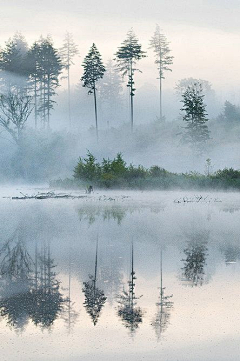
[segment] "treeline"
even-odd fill
[[[127,165],[123,158],[121,153],[118,153],[116,157],[112,160],[103,158],[100,164],[94,156],[89,151],[86,158],[80,158],[74,170],[73,179],[57,180],[51,182],[49,186],[66,188],[71,187],[86,187],[90,185],[101,188],[112,188],[141,189],[188,189],[240,189],[240,171],[232,168],[220,170],[212,173],[211,168],[211,160],[207,158],[206,165],[206,170],[204,175],[196,172],[177,174],[166,170],[156,165],[149,168],[146,168],[141,165],[135,166],[133,164]]]
[[[50,128],[50,116],[56,102],[55,97],[61,78],[67,78],[68,90],[68,105],[69,125],[71,125],[71,108],[70,69],[74,62],[74,58],[78,53],[78,48],[73,39],[72,34],[67,33],[62,46],[59,50],[54,46],[52,38],[48,35],[45,39],[42,36],[29,47],[22,33],[17,33],[8,40],[0,51],[0,91],[2,101],[0,105],[1,114],[0,124],[17,140],[28,118],[33,110],[35,121],[35,127]],[[135,73],[141,71],[137,66],[137,62],[147,56],[132,29],[127,34],[126,38],[113,56],[114,65],[108,63],[109,73],[106,78],[109,84],[118,92],[121,87],[122,79],[126,77],[127,81],[126,85],[129,89],[131,116],[131,127],[133,131],[133,99],[136,90],[135,83]],[[98,135],[97,104],[97,83],[105,76],[106,68],[97,47],[94,43],[82,63],[84,70],[81,78],[82,86],[88,88],[88,94],[94,94],[94,103],[96,130]],[[169,42],[158,26],[149,43],[155,55],[160,89],[160,119],[162,119],[162,82],[166,71],[171,71],[170,66],[173,62],[173,58],[170,54]],[[101,101],[104,95],[104,82],[101,86]],[[65,69],[67,75],[61,76]]]

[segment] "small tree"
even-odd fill
[[[183,103],[183,107],[181,111],[185,112],[183,119],[187,124],[185,128],[186,131],[183,137],[183,141],[192,145],[196,150],[201,151],[203,146],[210,138],[210,132],[206,124],[208,120],[206,110],[206,106],[204,103],[204,96],[202,93],[202,87],[200,83],[196,83],[193,85],[188,87],[182,96],[183,98],[181,102]]]
[[[32,97],[24,94],[15,93],[10,91],[8,94],[0,96],[0,124],[12,137],[17,144],[19,143],[23,129],[27,120],[30,115],[33,108],[31,103]]]
[[[134,80],[134,73],[137,71],[141,72],[139,69],[135,68],[136,62],[140,60],[145,57],[146,52],[142,51],[142,47],[139,43],[137,38],[132,29],[127,33],[127,37],[119,48],[116,54],[117,65],[119,69],[123,76],[128,75],[128,81],[127,86],[130,90],[131,124],[131,131],[133,131],[133,96],[135,95]]]
[[[79,53],[78,50],[77,45],[74,43],[72,34],[68,32],[67,31],[62,48],[60,50],[60,54],[64,68],[67,72],[68,92],[68,103],[69,123],[70,128],[71,126],[71,101],[70,82],[70,69],[71,65],[74,65],[73,58]]]
[[[168,66],[173,64],[173,59],[174,57],[169,55],[170,51],[169,44],[165,35],[161,33],[159,25],[156,25],[156,29],[154,34],[150,41],[150,48],[152,48],[155,54],[155,64],[157,64],[159,77],[160,95],[160,121],[163,119],[162,114],[162,79],[165,79],[164,74],[165,71],[172,71],[170,67]]]
[[[97,138],[98,140],[98,122],[97,107],[96,90],[97,92],[96,84],[99,79],[103,78],[105,70],[101,57],[101,55],[98,50],[95,44],[93,43],[82,65],[84,69],[84,73],[82,77],[81,76],[81,80],[83,83],[83,87],[87,87],[89,89],[88,94],[92,94],[93,92],[94,98],[95,120],[96,128],[96,132]]]

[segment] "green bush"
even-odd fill
[[[120,152],[113,160],[103,158],[102,163],[98,163],[96,158],[88,151],[86,159],[79,158],[77,165],[74,170],[74,179],[72,184],[70,179],[65,181],[59,180],[54,182],[57,185],[71,185],[75,184],[82,185],[87,185],[91,184],[98,187],[109,188],[149,189],[173,189],[175,188],[188,190],[193,189],[240,189],[240,171],[236,170],[232,168],[220,170],[209,176],[194,172],[178,174],[169,172],[159,166],[155,165],[147,169],[140,165],[135,166],[131,163],[128,167]]]

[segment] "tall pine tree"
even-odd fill
[[[72,34],[68,32],[67,31],[62,48],[60,50],[60,54],[64,68],[67,72],[67,77],[66,75],[68,86],[68,107],[69,125],[71,129],[71,98],[70,77],[70,68],[73,64],[74,66],[73,58],[79,53],[78,50],[77,45],[74,43]]]
[[[37,124],[37,115],[39,115],[42,122],[42,126],[45,128],[50,126],[50,113],[53,108],[55,103],[54,97],[56,94],[56,89],[59,85],[59,75],[61,74],[63,66],[58,51],[54,48],[53,43],[50,37],[45,38],[47,39],[41,38],[36,44],[35,42],[28,53],[28,61],[30,72],[30,77],[32,81],[34,93],[35,105],[35,124]]]
[[[87,87],[89,89],[88,94],[92,94],[93,92],[94,98],[95,119],[96,129],[96,135],[98,140],[98,120],[97,107],[96,90],[97,92],[96,84],[99,80],[103,78],[105,70],[105,68],[102,61],[101,56],[95,44],[93,43],[82,65],[84,69],[84,72],[82,78],[81,76],[81,80],[83,83],[83,87]]]
[[[159,25],[157,25],[156,28],[155,32],[153,36],[150,41],[150,48],[152,48],[155,54],[155,64],[157,64],[158,70],[158,75],[160,91],[160,114],[159,112],[160,117],[160,121],[164,120],[163,119],[162,104],[162,79],[165,79],[164,74],[165,71],[173,71],[168,67],[173,64],[173,59],[174,57],[169,55],[170,53],[169,43],[167,40],[166,36],[162,33],[161,33]]]
[[[130,90],[130,100],[131,122],[131,131],[133,131],[133,122],[134,118],[133,111],[133,98],[135,94],[134,79],[134,75],[136,71],[142,72],[135,67],[137,62],[146,56],[146,52],[142,51],[142,46],[140,45],[136,36],[132,29],[127,33],[127,37],[119,48],[116,54],[117,65],[119,69],[123,76],[128,76],[128,81],[127,86]]]

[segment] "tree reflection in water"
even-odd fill
[[[67,289],[68,293],[68,297],[67,297],[65,306],[63,311],[62,316],[65,322],[66,327],[69,333],[70,334],[78,318],[79,314],[74,308],[75,303],[72,301],[71,296],[71,291],[72,285],[71,287],[72,279],[72,265],[70,253],[69,254],[69,266],[68,283],[68,287]]]
[[[184,267],[182,268],[183,272],[182,276],[183,276],[182,280],[193,287],[196,286],[201,286],[207,282],[205,271],[206,261],[208,254],[207,255],[208,250],[207,245],[208,244],[209,232],[198,232],[200,233],[195,233],[187,236],[191,239],[187,242],[187,246],[184,251],[186,258],[182,260],[184,263]]]
[[[238,261],[240,260],[240,247],[237,245],[228,244],[222,247],[221,248],[221,252],[224,254],[225,262],[226,265],[234,264]]]
[[[56,279],[56,275],[53,269],[55,265],[50,253],[50,246],[43,246],[40,255],[36,249],[34,262],[26,248],[24,241],[24,236],[20,227],[9,240],[5,243],[0,251],[0,282],[1,286],[0,291],[0,314],[7,322],[7,324],[17,330],[23,330],[30,318],[36,326],[37,325],[43,328],[49,328],[60,315],[66,301],[59,291],[60,282]]]
[[[135,292],[135,281],[136,279],[134,269],[134,258],[133,245],[132,243],[131,258],[131,269],[130,278],[128,282],[128,290],[123,290],[122,294],[118,295],[118,315],[122,320],[125,327],[131,331],[129,332],[133,335],[136,330],[142,322],[143,312],[140,307],[137,307],[137,301],[135,301],[141,297],[136,297]]]
[[[67,301],[59,291],[60,286],[60,282],[56,278],[56,274],[54,270],[56,266],[53,259],[51,258],[50,245],[45,243],[41,248],[39,255],[36,248],[36,258],[38,262],[38,266],[35,270],[34,286],[32,289],[32,307],[30,311],[30,316],[35,325],[38,325],[43,328],[48,328],[52,326],[54,322],[61,314],[64,305]]]
[[[96,248],[95,263],[95,268],[94,275],[89,275],[89,279],[87,282],[83,282],[83,288],[82,290],[85,296],[84,307],[85,307],[87,312],[90,316],[95,327],[96,323],[97,324],[100,314],[101,310],[105,303],[107,298],[104,294],[104,291],[99,289],[97,286],[97,278],[98,256],[98,238],[97,240]]]
[[[31,269],[33,262],[26,248],[22,238],[22,232],[20,228],[15,231],[15,232],[11,238],[4,244],[0,251],[1,262],[0,263],[0,280],[1,284],[0,293],[0,313],[3,318],[7,320],[8,325],[18,330],[23,330],[28,321],[29,316],[28,311],[31,304],[31,287],[32,283],[31,276]]]
[[[157,309],[156,315],[152,323],[150,324],[154,327],[157,337],[159,341],[163,332],[164,333],[167,329],[170,321],[170,314],[171,310],[173,307],[173,302],[169,300],[173,297],[173,295],[169,295],[169,296],[165,295],[165,287],[163,287],[163,277],[162,256],[162,252],[161,250],[160,269],[160,289],[159,302],[156,303]]]

